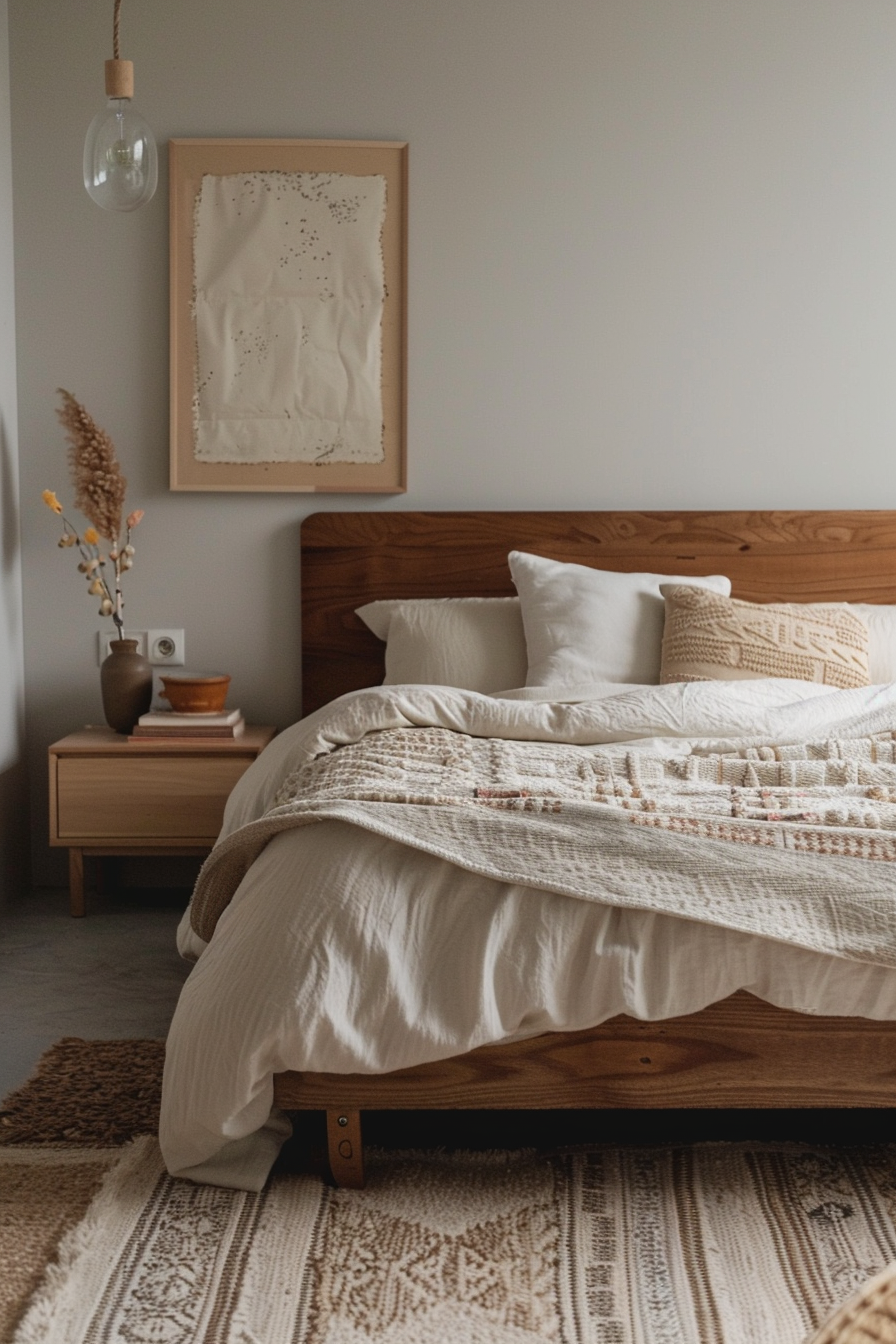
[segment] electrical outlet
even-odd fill
[[[137,652],[148,659],[154,666],[183,666],[185,659],[185,636],[183,630],[159,629],[158,630],[138,631],[125,630],[123,638],[137,640]],[[98,633],[98,662],[101,664],[111,651],[110,645],[117,635],[102,631]]]
[[[183,630],[167,629],[157,629],[146,632],[146,655],[152,664],[158,666],[183,666],[185,661],[185,635]]]
[[[111,643],[118,638],[117,634],[103,630],[98,632],[98,664],[102,665],[103,661],[111,654]],[[138,631],[124,630],[123,638],[137,640],[137,652],[146,658],[147,654],[147,631]]]

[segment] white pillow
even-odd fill
[[[576,564],[564,563],[513,550],[508,557],[511,573],[519,594],[528,653],[527,685],[562,688],[596,682],[659,684],[664,617],[664,604],[659,585],[670,582],[701,586],[726,596],[730,595],[731,581],[723,576],[689,577],[603,571]]]
[[[896,682],[896,606],[886,604],[852,603],[850,607],[867,625],[869,633],[868,658],[870,683],[876,686]]]
[[[468,598],[385,600],[375,601],[358,608],[356,613],[377,636],[386,642],[386,685],[407,684],[445,685],[487,693],[524,686],[526,680],[527,660],[519,598]]]

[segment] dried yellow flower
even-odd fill
[[[42,491],[42,501],[57,514],[62,514],[63,507],[54,492],[49,490]]]
[[[91,527],[86,529],[84,533],[83,540],[90,545],[96,545],[99,540],[99,535],[96,530],[97,529]]]

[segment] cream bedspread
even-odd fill
[[[200,959],[184,991],[169,1037],[161,1135],[169,1168],[194,1179],[258,1188],[286,1132],[282,1118],[271,1114],[271,1074],[283,1068],[372,1072],[448,1056],[491,1041],[596,1023],[622,1010],[650,1018],[689,1012],[742,987],[802,1011],[896,1017],[896,849],[896,766],[893,752],[896,688],[833,692],[800,683],[767,682],[638,688],[566,704],[492,698],[435,688],[383,688],[346,697],[280,736],[236,787],[221,840],[205,867],[178,945]]]

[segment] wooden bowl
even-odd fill
[[[167,700],[172,710],[178,713],[223,713],[231,677],[225,674],[203,676],[175,675],[162,675],[161,680],[164,685],[159,697]]]

